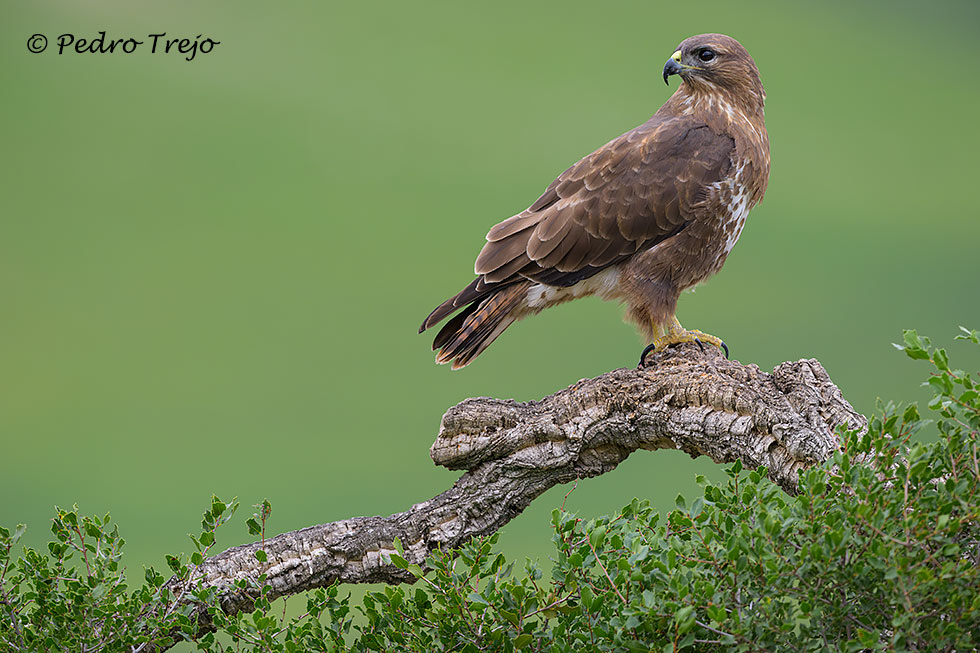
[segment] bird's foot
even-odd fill
[[[688,330],[681,327],[678,323],[676,328],[671,328],[655,339],[653,343],[647,346],[640,355],[639,368],[645,367],[645,360],[649,354],[662,351],[672,345],[684,343],[696,343],[703,352],[705,343],[716,346],[724,351],[725,357],[729,358],[729,350],[726,344],[716,336],[696,330]]]
[[[729,350],[725,342],[716,336],[696,330],[690,330],[685,332],[683,339],[676,341],[672,341],[667,344],[675,344],[678,342],[696,342],[702,350],[705,343],[712,345],[723,350],[726,358],[729,358]]]

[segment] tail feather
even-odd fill
[[[444,302],[431,312],[429,316],[424,320],[419,329],[419,333],[423,332],[441,321],[461,307],[465,305],[479,300],[491,292],[486,286],[481,284],[483,277],[477,277],[461,291]]]
[[[432,344],[432,348],[434,351],[442,348],[454,338],[457,333],[462,327],[465,321],[472,313],[478,309],[480,302],[476,301],[467,306],[442,327],[436,336]]]
[[[483,297],[471,302],[466,308],[443,326],[434,340],[432,349],[439,349],[436,359],[437,363],[443,364],[452,362],[453,369],[459,369],[468,364],[488,347],[508,326],[521,317],[520,308],[524,307],[530,282],[524,281],[490,291]],[[446,301],[437,311],[451,303]],[[431,326],[430,318],[423,326]]]
[[[452,369],[457,370],[463,368],[471,362],[478,356],[508,327],[517,320],[517,317],[511,316],[503,317],[500,322],[496,323],[492,329],[478,339],[473,341],[473,346],[469,347],[459,354],[456,357],[452,364]]]

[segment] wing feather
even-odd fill
[[[560,271],[567,272],[573,272],[581,269],[587,260],[594,260],[595,239],[585,230],[579,228],[565,239],[570,242],[570,246],[564,255],[553,267]]]
[[[488,242],[498,242],[506,238],[527,228],[534,226],[540,220],[540,216],[527,211],[510,218],[498,224],[491,229],[487,236]]]
[[[493,275],[493,277],[501,277],[497,270],[508,267],[516,259],[527,260],[528,235],[521,231],[494,243],[492,247],[484,247],[479,255],[475,264],[476,273],[482,275]]]
[[[507,280],[513,280],[517,278],[522,278],[520,272],[533,263],[525,254],[522,254],[506,264],[495,270],[484,274],[482,278],[486,279],[488,283],[488,287],[492,284],[501,282]]]

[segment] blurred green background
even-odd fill
[[[272,532],[354,516],[398,512],[447,488],[457,474],[433,467],[427,454],[444,409],[468,396],[537,399],[579,379],[635,363],[642,344],[617,307],[593,299],[565,305],[512,328],[478,362],[458,373],[433,365],[430,334],[416,335],[422,317],[471,279],[473,261],[490,225],[524,208],[570,163],[649,117],[672,92],[659,79],[663,63],[684,37],[712,30],[739,38],[758,62],[767,91],[773,172],[766,201],[755,210],[723,272],[680,303],[681,322],[725,337],[735,358],[767,369],[784,360],[818,357],[859,411],[872,411],[876,398],[921,399],[924,368],[890,347],[911,326],[947,345],[955,362],[975,364],[952,338],[959,324],[980,328],[980,215],[976,200],[980,97],[980,3],[965,2],[500,2],[279,3],[275,2],[7,2],[2,8],[0,86],[3,90],[0,267],[0,524],[29,523],[29,544],[44,543],[52,506],[78,504],[85,513],[112,511],[129,543],[128,567],[163,566],[162,554],[186,549],[212,493],[250,505],[267,496],[274,504]],[[678,492],[692,493],[694,473],[721,474],[714,465],[673,452],[638,453],[611,474],[580,483],[567,505],[585,516],[611,512],[638,495],[668,508]],[[174,54],[56,54],[54,40],[61,32],[92,39],[102,29],[113,39],[157,32],[222,41],[213,52],[189,62]],[[513,557],[545,557],[550,549],[548,516],[568,487],[545,494],[503,531],[502,548]],[[248,540],[242,517],[219,536],[219,549]],[[37,31],[49,36],[49,51],[31,55],[25,41]]]

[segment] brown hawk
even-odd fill
[[[529,208],[491,228],[475,264],[476,279],[433,311],[423,322],[420,333],[463,309],[443,326],[433,342],[437,362],[461,368],[478,356],[513,322],[557,304],[590,295],[626,302],[628,319],[636,323],[652,345],[643,352],[682,342],[707,342],[728,349],[718,337],[684,329],[674,315],[679,294],[719,271],[739,236],[749,210],[763,198],[769,177],[769,144],[764,119],[765,93],[754,60],[737,40],[721,34],[704,34],[685,39],[663,66],[663,78],[678,74],[682,81],[677,90],[650,120],[604,145],[563,172]]]

